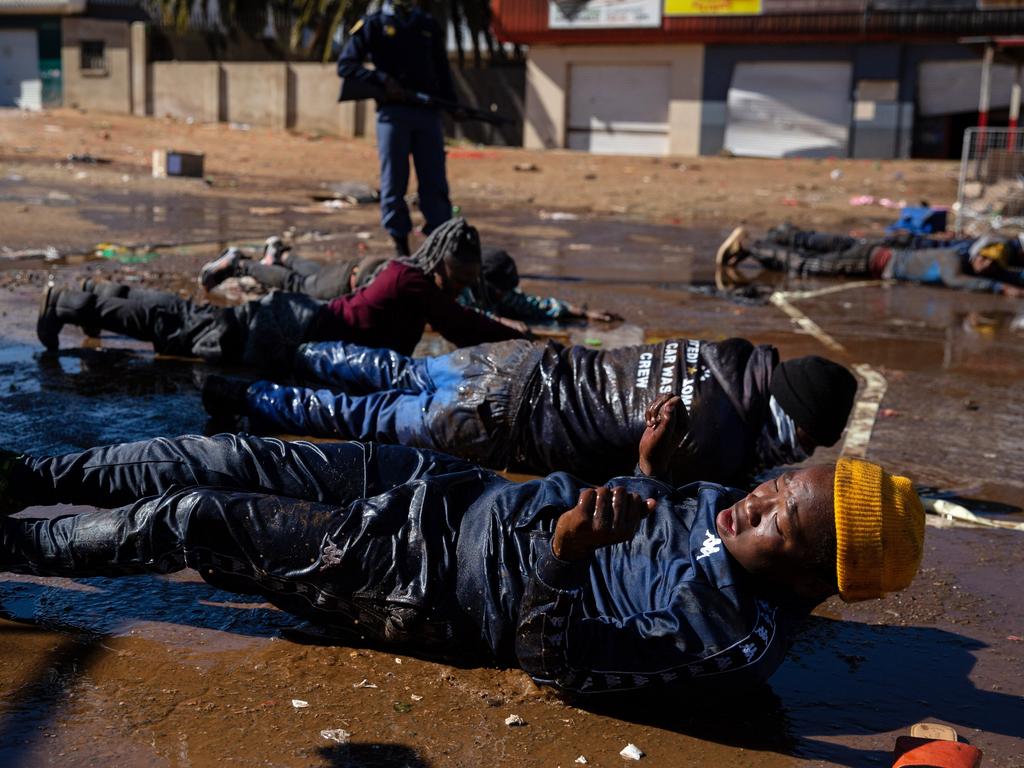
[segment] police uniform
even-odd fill
[[[417,9],[403,10],[386,3],[381,12],[369,15],[356,24],[339,58],[338,73],[343,78],[352,78],[383,88],[390,77],[407,90],[454,101],[454,88],[448,63],[444,33],[429,13]],[[381,207],[383,228],[398,242],[405,240],[413,227],[404,198],[409,178],[409,154],[413,156],[419,183],[419,204],[425,218],[425,232],[429,232],[451,217],[451,205],[446,177],[443,126],[439,110],[425,106],[378,101],[377,138],[381,170]],[[372,60],[375,69],[367,69],[363,63]]]

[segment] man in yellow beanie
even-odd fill
[[[217,587],[257,595],[302,618],[417,653],[469,655],[524,669],[537,680],[576,693],[687,687],[704,680],[723,690],[761,681],[773,673],[785,656],[793,628],[816,604],[837,591],[848,601],[874,597],[907,586],[920,564],[925,514],[909,481],[860,460],[790,471],[746,493],[707,482],[674,488],[661,480],[685,430],[681,400],[675,396],[649,417],[640,449],[640,474],[593,487],[564,472],[520,484],[448,455],[408,447],[354,443],[291,443],[242,435],[190,436],[95,448],[66,456],[32,457],[0,452],[0,570],[48,576],[82,577],[174,572],[190,566]],[[28,506],[62,503],[114,507],[49,519],[6,517]]]

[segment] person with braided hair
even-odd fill
[[[524,337],[521,332],[455,302],[461,290],[479,280],[480,246],[477,230],[460,217],[440,225],[412,256],[390,262],[370,284],[354,293],[323,302],[301,293],[274,291],[261,299],[229,308],[189,301],[171,293],[137,289],[112,283],[84,283],[81,290],[45,286],[37,324],[37,335],[48,351],[59,349],[59,335],[64,325],[111,331],[152,343],[157,354],[198,357],[211,361],[280,369],[290,366],[296,347],[305,342],[335,340],[391,349],[411,355],[427,324],[458,347]]]

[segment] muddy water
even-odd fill
[[[986,766],[1024,766],[1024,599],[1019,586],[1021,533],[929,529],[924,571],[910,591],[882,602],[849,607],[831,600],[813,617],[770,687],[741,701],[719,701],[703,693],[692,700],[650,700],[576,707],[536,689],[521,672],[452,666],[361,648],[350,639],[327,638],[262,604],[212,589],[188,573],[162,578],[55,580],[11,576],[0,580],[0,602],[8,618],[0,623],[0,765],[217,765],[233,761],[253,765],[570,765],[582,753],[592,765],[620,765],[619,750],[629,741],[642,747],[649,765],[886,765],[894,736],[921,718],[948,722],[986,751]],[[1018,520],[1024,481],[1024,407],[1016,389],[1024,369],[1024,344],[1017,302],[922,288],[871,286],[794,302],[846,350],[834,354],[850,364],[869,364],[884,374],[888,386],[868,456],[911,472],[918,482],[1009,505],[1000,514]],[[621,312],[630,322],[619,329],[571,329],[572,338],[604,345],[675,335],[720,339],[736,335],[779,345],[786,356],[826,351],[773,306],[686,290],[685,284],[711,282],[710,255],[722,231],[689,232],[610,219],[543,219],[535,214],[494,208],[474,212],[487,241],[505,246],[517,256],[526,288]],[[38,453],[205,429],[205,418],[192,380],[196,364],[157,358],[138,343],[105,337],[98,345],[68,329],[59,355],[44,354],[33,338],[35,292],[26,279],[0,295],[0,445]],[[196,258],[166,255],[146,268],[183,287],[189,285]],[[263,224],[230,219],[222,231],[211,213],[203,234],[261,237]],[[344,747],[320,736],[320,730],[339,728],[352,733],[352,744]],[[511,730],[502,722],[513,711],[529,723]],[[56,278],[71,280],[86,268],[62,266]],[[81,208],[98,219],[107,214],[101,201]],[[147,238],[168,222],[143,220]],[[829,285],[783,281],[789,290]],[[166,214],[176,230],[187,211]]]

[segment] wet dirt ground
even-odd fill
[[[330,766],[571,765],[582,754],[590,765],[621,765],[620,749],[635,742],[652,766],[885,766],[895,737],[919,719],[944,721],[985,751],[985,766],[1024,766],[1024,604],[1019,553],[1024,533],[929,527],[923,571],[909,591],[882,601],[849,607],[834,599],[818,610],[768,689],[738,701],[700,698],[609,703],[563,702],[516,671],[454,666],[334,641],[269,607],[210,588],[194,574],[120,579],[47,580],[20,576],[0,577],[0,765]],[[1022,520],[1024,406],[1016,388],[1024,370],[1024,302],[910,286],[844,285],[826,281],[773,281],[789,306],[712,295],[713,249],[738,218],[764,225],[785,217],[825,228],[875,227],[889,211],[850,209],[845,196],[882,179],[941,204],[953,198],[945,165],[844,162],[843,190],[828,190],[830,165],[702,159],[681,170],[666,162],[644,183],[634,159],[487,150],[486,155],[451,159],[453,188],[487,243],[505,246],[516,256],[527,289],[618,311],[628,319],[623,328],[571,328],[572,339],[613,344],[680,335],[719,340],[736,335],[779,346],[784,356],[824,353],[882,376],[885,394],[864,448],[868,457],[909,474],[919,483],[998,505],[987,509],[1003,519]],[[44,354],[33,334],[39,288],[50,275],[61,284],[96,274],[194,294],[196,268],[225,242],[247,243],[293,226],[301,254],[325,259],[387,249],[371,206],[314,214],[307,192],[322,180],[374,180],[372,146],[353,142],[63,113],[38,117],[0,117],[0,245],[14,250],[52,245],[65,255],[57,261],[0,259],[0,446],[42,454],[122,440],[204,431],[205,417],[192,381],[196,362],[155,358],[142,344],[108,336],[97,343],[68,328],[59,355]],[[156,143],[207,151],[214,182],[146,179],[144,154]],[[82,258],[99,241],[161,247],[146,264]],[[114,161],[108,166],[67,165],[66,153],[104,148]],[[700,187],[726,183],[729,205],[710,202]],[[352,743],[343,746],[320,735],[331,728],[349,731]],[[295,152],[292,169],[273,159],[273,148]],[[541,172],[515,173],[516,162],[535,162]],[[503,720],[515,712],[528,724],[510,729]],[[840,446],[814,456],[822,461],[837,455]],[[678,183],[688,173],[705,182]]]

